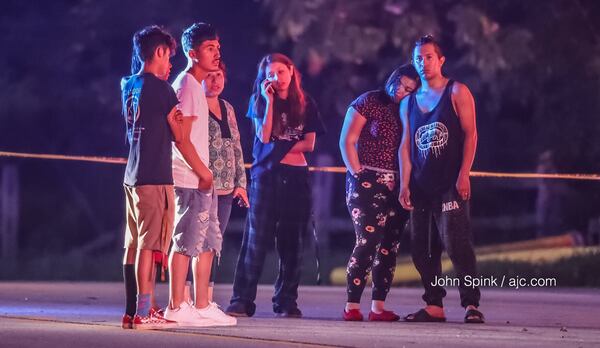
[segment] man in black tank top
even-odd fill
[[[403,137],[399,152],[401,181],[399,200],[404,208],[411,211],[411,252],[414,264],[419,272],[425,291],[423,298],[427,307],[405,317],[406,321],[433,322],[446,321],[442,301],[446,294],[443,285],[448,283],[459,288],[461,304],[466,310],[464,321],[468,323],[484,323],[483,314],[478,311],[480,291],[473,283],[476,278],[476,262],[470,227],[469,200],[471,195],[469,174],[474,159],[477,141],[474,100],[469,90],[464,84],[450,80],[442,75],[441,69],[445,59],[438,44],[430,35],[418,40],[413,51],[413,63],[421,78],[421,85],[415,93],[401,102],[400,113],[403,125]],[[441,257],[444,247],[456,271],[457,278],[442,277]]]

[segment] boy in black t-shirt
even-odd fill
[[[174,197],[171,155],[172,141],[178,142],[181,138],[181,114],[176,108],[178,101],[174,91],[166,81],[171,68],[170,57],[175,52],[176,44],[172,36],[158,26],[149,26],[135,33],[133,40],[132,75],[123,78],[121,82],[123,115],[125,119],[127,131],[127,141],[130,147],[124,178],[127,220],[125,236],[125,253],[123,263],[123,272],[126,291],[126,311],[122,321],[122,328],[149,329],[166,328],[176,326],[176,322],[166,320],[155,309],[151,308],[151,298],[154,286],[153,273],[155,258],[165,267],[166,254],[171,236],[174,217]]]

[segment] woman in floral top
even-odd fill
[[[220,70],[209,73],[203,84],[209,109],[209,168],[213,174],[213,183],[218,196],[218,218],[221,232],[224,233],[229,222],[233,200],[238,199],[238,205],[245,207],[249,206],[246,188],[247,183],[239,132],[236,120],[236,116],[232,105],[219,97],[224,88],[225,80],[225,65],[220,62]],[[211,290],[215,280],[211,279]],[[214,268],[210,276],[214,278]],[[209,291],[212,299],[212,291]]]
[[[393,312],[384,310],[384,302],[392,282],[401,234],[408,219],[408,212],[402,209],[398,201],[398,153],[402,132],[402,126],[399,116],[399,101],[416,89],[418,76],[412,65],[404,65],[395,70],[388,79],[384,89],[366,92],[356,99],[350,106],[346,115],[340,138],[340,147],[343,159],[348,170],[346,180],[346,198],[347,206],[353,222],[356,236],[356,243],[347,267],[347,301],[343,316],[346,321],[360,321],[364,319],[360,311],[360,300],[368,275],[372,271],[373,286],[371,310],[367,319],[374,321],[397,321],[400,317]]]

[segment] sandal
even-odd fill
[[[485,319],[483,314],[479,311],[475,309],[470,309],[465,312],[464,322],[467,323],[473,323],[480,324],[485,322]]]
[[[443,317],[436,317],[432,316],[424,309],[420,309],[420,310],[414,313],[408,315],[403,318],[407,322],[445,322],[447,318]]]

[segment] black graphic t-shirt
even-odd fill
[[[273,107],[273,120],[278,117],[280,122],[274,122],[270,142],[265,144],[256,136],[254,138],[253,155],[254,159],[251,170],[251,177],[255,177],[264,171],[270,169],[279,163],[296,143],[303,138],[306,133],[315,132],[317,136],[325,133],[325,128],[322,121],[315,102],[310,96],[306,95],[306,102],[304,123],[297,125],[290,125],[288,118],[290,111],[290,105],[289,101],[275,97]],[[261,119],[264,117],[264,113],[257,115],[254,111],[254,98],[251,99],[246,117]]]
[[[126,122],[127,140],[130,146],[127,164],[124,177],[124,184],[129,186],[152,185],[173,185],[171,151],[173,137],[167,120],[167,116],[174,106],[179,103],[175,93],[169,84],[150,73],[138,74],[122,78],[121,82],[122,98],[122,112]]]
[[[437,105],[429,112],[423,113],[418,106],[415,94],[411,94],[409,98],[408,112],[411,138],[411,160],[412,164],[411,181],[411,186],[430,196],[436,196],[442,194],[455,185],[462,162],[463,152],[464,134],[458,117],[452,104],[451,93],[453,81],[449,80],[445,89]]]

